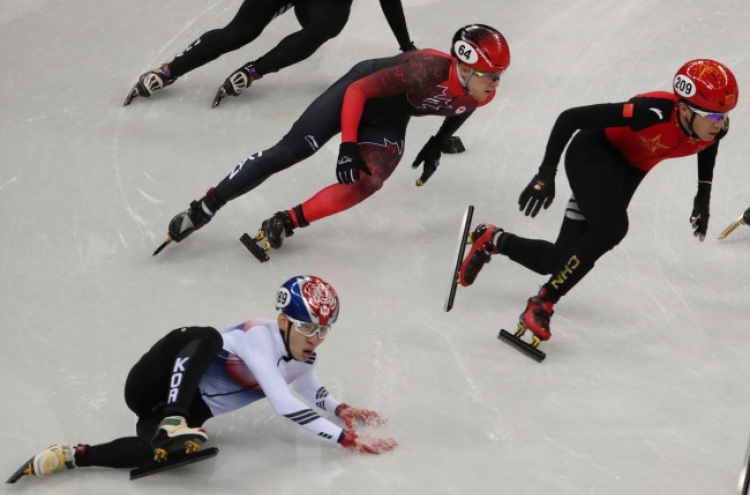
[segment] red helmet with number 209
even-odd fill
[[[708,59],[698,59],[687,62],[679,69],[674,78],[673,87],[675,95],[693,106],[706,111],[721,113],[729,112],[737,106],[738,88],[737,82],[733,74],[724,64]]]
[[[507,42],[501,33],[492,27],[482,24],[470,24],[459,29],[452,38],[451,55],[469,66],[472,70],[484,72],[500,72],[506,70],[510,64],[510,50]]]

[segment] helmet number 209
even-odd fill
[[[688,78],[682,75],[678,74],[674,80],[674,88],[677,94],[684,97],[692,97],[696,92],[694,83]]]

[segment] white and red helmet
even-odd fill
[[[336,322],[339,312],[339,300],[335,291],[330,284],[315,276],[295,276],[286,281],[278,290],[276,296],[276,309],[299,321],[322,325],[331,325]]]
[[[507,42],[501,33],[492,27],[482,24],[471,24],[463,27],[456,32],[452,40],[451,55],[467,65],[473,70],[483,72],[501,72],[507,69],[510,64],[510,50]]]
[[[685,63],[677,72],[674,78],[673,89],[676,96],[692,106],[705,111],[720,113],[727,113],[736,107],[738,98],[738,86],[734,75],[726,66],[713,60],[705,59],[697,59]]]

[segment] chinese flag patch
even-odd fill
[[[634,104],[630,103],[623,105],[623,117],[626,118],[630,118],[633,116]]]

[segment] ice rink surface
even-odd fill
[[[379,457],[353,453],[319,439],[277,416],[265,401],[206,423],[212,444],[222,449],[217,459],[131,483],[125,471],[91,468],[3,486],[3,494],[220,494],[652,494],[734,494],[750,429],[750,334],[748,328],[750,228],[744,226],[722,242],[716,236],[750,205],[750,36],[750,4],[745,0],[553,0],[515,1],[403,0],[410,31],[417,46],[448,50],[452,34],[463,24],[480,21],[502,30],[511,45],[512,61],[492,104],[478,111],[459,132],[468,151],[446,157],[426,187],[416,189],[411,160],[442,121],[435,117],[411,120],[403,163],[379,193],[357,207],[296,232],[267,264],[259,264],[237,240],[278,210],[293,207],[335,180],[336,138],[311,159],[273,177],[256,190],[227,205],[205,229],[154,258],[150,254],[164,240],[169,219],[218,182],[244,157],[275,144],[313,98],[360,59],[393,55],[398,47],[375,0],[356,0],[347,28],[304,63],[265,77],[243,95],[210,109],[215,90],[238,65],[258,57],[298,25],[290,13],[273,22],[257,42],[192,72],[152,98],[120,106],[138,75],[170,59],[203,32],[227,23],[239,6],[240,0],[165,0],[160,2],[4,0],[0,4],[0,151],[0,276],[1,468],[7,478],[26,458],[53,443],[99,443],[132,433],[134,419],[121,397],[126,374],[141,354],[170,329],[187,325],[231,326],[256,316],[274,317],[273,298],[277,286],[293,274],[313,273],[330,282],[341,295],[342,313],[334,332],[319,350],[318,375],[338,399],[385,413],[391,422],[369,434],[396,437],[399,449]],[[546,361],[538,365],[495,338],[501,326],[512,330],[527,300],[546,279],[496,257],[472,288],[460,290],[452,313],[442,312],[460,221],[467,204],[476,205],[475,222],[489,221],[519,235],[555,239],[569,193],[563,171],[558,176],[556,201],[533,221],[518,212],[516,198],[538,168],[550,129],[559,112],[572,106],[625,100],[640,92],[670,89],[674,73],[686,60],[714,57],[732,68],[742,89],[729,134],[722,142],[715,172],[709,236],[700,244],[688,224],[697,178],[695,157],[662,162],[645,180],[630,205],[630,234],[556,307]]]

